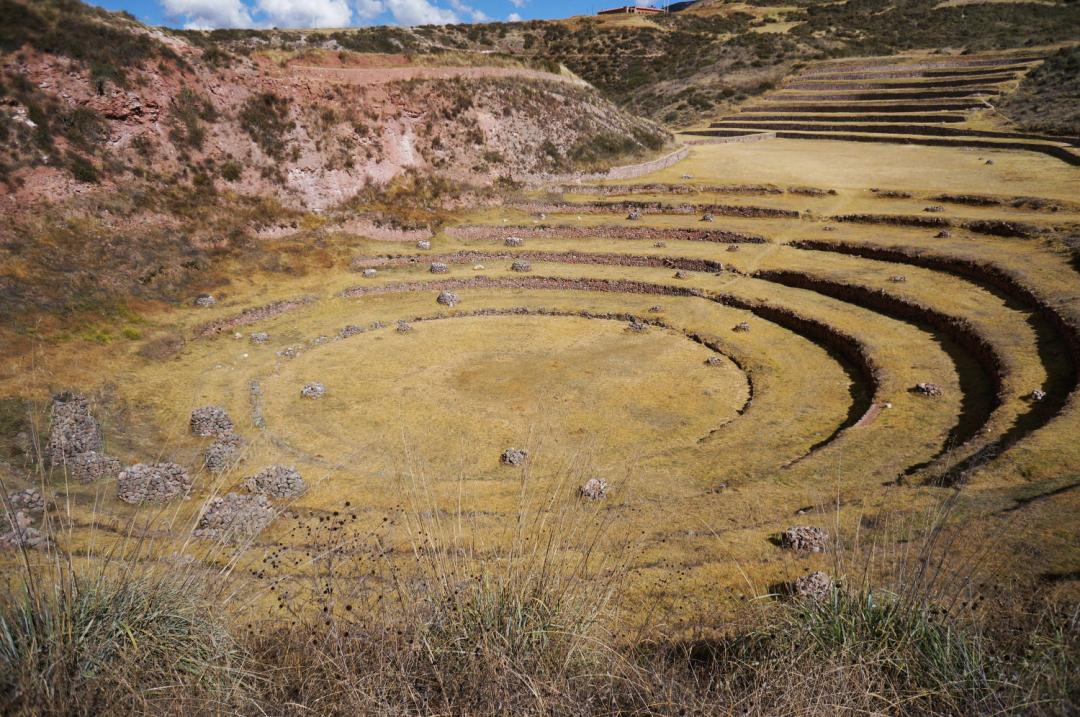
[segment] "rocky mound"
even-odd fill
[[[233,431],[233,423],[223,406],[205,406],[195,409],[192,413],[190,419],[190,429],[193,434],[200,437],[221,436],[231,435]]]
[[[242,486],[251,493],[278,498],[293,498],[302,495],[307,489],[307,484],[295,468],[278,465],[274,465],[247,479]]]
[[[51,407],[50,434],[46,449],[46,458],[52,466],[70,465],[76,455],[87,452],[101,450],[103,443],[102,434],[98,424],[91,414],[88,397],[71,392],[64,392],[54,396]]]
[[[168,462],[155,464],[136,464],[122,471],[118,478],[118,499],[131,504],[160,503],[185,495],[190,491],[193,480],[180,465]]]
[[[780,542],[782,547],[802,553],[809,553],[824,552],[828,546],[828,533],[819,528],[811,526],[793,526],[782,532],[780,536]]]
[[[209,499],[193,533],[197,537],[207,539],[234,542],[239,542],[250,539],[259,533],[272,522],[276,515],[271,503],[265,496],[228,493],[226,496]]]

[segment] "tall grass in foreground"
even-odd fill
[[[1041,605],[1037,593],[975,619],[968,602],[977,565],[949,563],[949,509],[928,517],[921,538],[892,553],[883,546],[897,544],[887,529],[874,541],[837,539],[834,549],[835,586],[822,600],[760,599],[726,621],[676,633],[655,623],[627,636],[616,631],[636,546],[621,534],[605,506],[574,501],[575,471],[536,482],[527,467],[520,475],[519,510],[495,530],[463,505],[446,510],[423,475],[406,472],[403,504],[384,529],[348,531],[344,515],[307,534],[309,588],[301,591],[295,575],[268,578],[269,585],[187,560],[150,561],[137,540],[98,561],[71,562],[59,551],[22,558],[22,568],[8,574],[0,592],[0,713],[18,715],[174,714],[331,715],[926,715],[1075,714],[1080,706],[1075,677],[1080,666],[1080,617],[1075,606]],[[275,617],[253,621],[243,607],[268,590],[289,593]]]
[[[60,560],[50,566],[28,567],[22,579],[9,582],[0,595],[0,711],[4,714],[115,714],[183,711],[188,704],[200,708],[235,705],[248,680],[241,668],[241,650],[225,621],[200,596],[206,587],[160,571],[134,571],[118,564],[95,574],[78,575]]]

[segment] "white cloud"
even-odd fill
[[[371,21],[386,9],[385,3],[381,0],[354,0],[353,5],[358,18],[362,21]]]
[[[448,0],[450,5],[454,10],[467,16],[473,22],[486,22],[490,19],[485,13],[480,10],[470,7],[460,0]]]
[[[267,24],[279,27],[297,28],[320,27],[343,27],[351,24],[352,12],[346,0],[256,0],[257,9],[266,15]]]
[[[516,8],[522,8],[526,5],[528,0],[509,0],[511,5]]]
[[[441,24],[455,24],[461,22],[460,18],[451,10],[433,5],[427,0],[386,0],[387,7],[396,21],[401,24],[406,25]]]
[[[522,22],[522,17],[519,13],[513,12],[508,15],[507,20],[509,22]]]
[[[200,29],[248,27],[254,24],[248,8],[239,0],[161,0],[162,6],[167,16],[184,22],[184,27],[188,29]]]

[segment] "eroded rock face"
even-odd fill
[[[69,464],[77,454],[101,450],[103,443],[100,427],[91,414],[89,400],[83,395],[70,392],[64,392],[54,396],[51,408],[51,428],[46,450],[46,457],[51,465],[58,466]]]
[[[278,465],[273,465],[246,480],[243,485],[245,489],[252,493],[277,498],[293,498],[302,495],[307,489],[306,483],[295,468]]]
[[[912,391],[917,394],[929,397],[939,397],[943,395],[943,391],[937,384],[926,382],[920,382],[913,387]]]
[[[512,448],[505,449],[501,456],[501,462],[503,465],[514,466],[519,466],[525,463],[529,453],[523,449]]]
[[[245,495],[234,493],[229,493],[222,497],[214,497],[208,501],[193,533],[197,537],[206,539],[238,542],[252,538],[272,522],[276,515],[270,500],[262,495]]]
[[[819,528],[811,526],[792,526],[780,534],[781,547],[801,553],[811,553],[824,552],[827,548],[829,536],[827,532]]]
[[[592,478],[585,483],[580,489],[580,493],[581,497],[587,500],[599,500],[607,496],[609,487],[605,480],[596,478]]]
[[[203,437],[232,435],[233,431],[233,422],[223,407],[213,405],[196,408],[192,413],[189,422],[191,432],[197,436]]]
[[[114,457],[95,451],[88,451],[76,455],[71,462],[71,474],[75,480],[85,483],[95,482],[104,479],[110,479],[118,476],[121,469],[120,461]]]
[[[187,494],[191,488],[193,480],[182,467],[174,463],[165,462],[156,464],[136,464],[120,472],[118,479],[118,499],[131,504],[156,503],[165,502]]]
[[[829,576],[819,570],[794,580],[792,587],[792,595],[797,598],[802,599],[823,600],[829,597],[833,588],[833,582]]]
[[[460,298],[455,292],[447,291],[441,291],[437,298],[437,303],[447,306],[452,307],[460,303]]]
[[[326,389],[324,385],[318,382],[309,382],[301,390],[301,395],[303,398],[314,399],[322,398],[326,393]]]
[[[224,471],[240,460],[243,440],[240,436],[232,434],[223,436],[208,446],[204,455],[204,463],[207,469],[214,473],[219,473]]]

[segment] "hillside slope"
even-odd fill
[[[4,150],[0,172],[15,203],[45,193],[64,197],[80,191],[76,185],[150,175],[168,183],[212,184],[245,193],[275,196],[284,203],[318,209],[345,200],[368,182],[384,182],[409,170],[477,183],[602,165],[626,154],[656,152],[669,138],[661,129],[616,109],[582,81],[518,66],[477,67],[472,64],[428,69],[397,55],[379,58],[392,80],[368,82],[373,66],[353,67],[345,54],[309,51],[297,56],[260,53],[237,56],[143,26],[125,17],[59,0],[41,3],[3,0],[0,14],[9,19],[0,36],[3,70],[0,133]]]
[[[729,2],[703,0],[675,13],[645,18],[637,16],[578,17],[567,20],[408,28],[359,28],[329,33],[222,31],[200,35],[200,41],[243,53],[268,43],[291,47],[323,46],[373,52],[443,53],[449,50],[487,51],[552,65],[563,64],[626,109],[667,123],[686,126],[726,111],[743,100],[764,93],[803,62],[830,58],[892,54],[919,49],[944,49],[978,51],[1070,42],[1080,36],[1080,6],[1074,3],[940,2],[936,0],[849,0],[837,3],[812,0]]]

